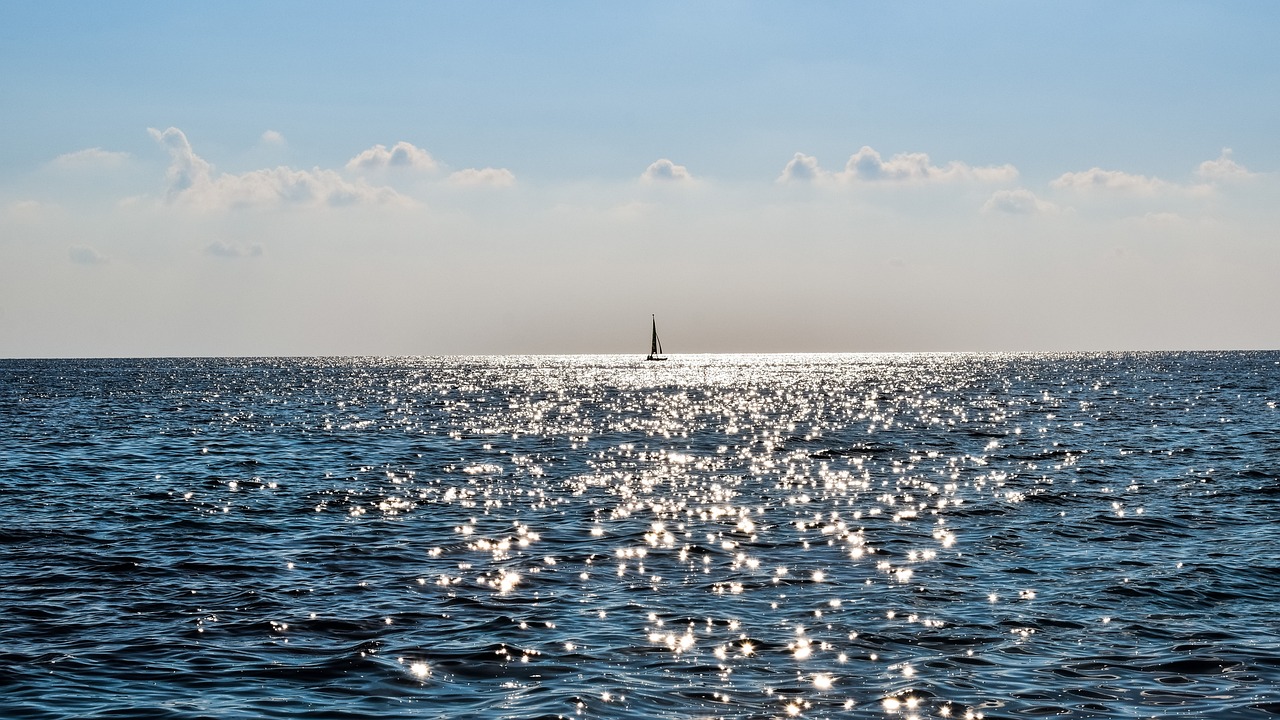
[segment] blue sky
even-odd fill
[[[1279,347],[1276,289],[1280,104],[1280,5],[1259,2],[575,3],[9,3],[0,30],[0,355],[385,354],[643,351],[648,313],[657,313],[673,351],[1028,350]]]

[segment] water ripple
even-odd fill
[[[0,361],[0,473],[7,501],[0,505],[0,715],[17,718],[204,717],[772,718],[777,717],[1261,717],[1279,712],[1280,632],[1274,618],[1280,510],[1277,352],[1026,355],[694,356],[647,364],[623,357],[557,357]]]

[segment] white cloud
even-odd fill
[[[627,202],[621,203],[610,208],[606,211],[606,215],[612,219],[626,223],[633,223],[641,220],[650,214],[655,208],[655,204],[634,200]]]
[[[280,132],[273,130],[265,130],[261,136],[261,140],[264,144],[280,146],[285,145],[286,141],[284,137]]]
[[[786,183],[793,182],[815,182],[830,174],[820,168],[815,157],[797,152],[784,168],[782,174],[777,178],[778,182]]]
[[[1053,203],[1040,199],[1032,192],[1024,188],[1019,188],[1011,190],[999,190],[993,193],[982,207],[984,213],[999,213],[1017,215],[1050,214],[1059,212],[1060,208]]]
[[[868,146],[864,146],[847,160],[844,170],[835,172],[823,170],[814,157],[798,153],[787,164],[777,181],[782,182],[883,183],[977,182],[984,183],[1002,183],[1015,181],[1019,175],[1016,168],[1009,164],[997,166],[973,166],[956,161],[941,166],[933,165],[926,153],[899,153],[885,160],[879,152]]]
[[[1192,220],[1176,212],[1148,212],[1140,217],[1128,218],[1124,222],[1150,228],[1166,230],[1171,229],[1179,229],[1188,227],[1192,224]]]
[[[4,208],[4,218],[12,220],[30,222],[38,220],[53,206],[34,200],[27,200],[14,201]]]
[[[53,164],[60,167],[71,168],[110,167],[119,166],[130,157],[129,153],[104,150],[98,147],[94,147],[60,155],[54,159]]]
[[[1148,198],[1169,197],[1204,196],[1214,193],[1218,186],[1257,177],[1257,173],[1252,173],[1233,159],[1231,149],[1224,148],[1218,158],[1200,163],[1194,174],[1200,182],[1182,183],[1116,170],[1105,170],[1095,166],[1087,171],[1065,173],[1050,183],[1051,188],[1079,193],[1124,195]]]
[[[640,176],[642,181],[654,183],[687,182],[694,179],[685,166],[675,164],[669,159],[663,158],[651,163]]]
[[[195,154],[188,140],[182,131],[173,126],[162,132],[154,128],[147,129],[150,135],[169,150],[171,162],[166,174],[169,196],[173,198],[196,187],[204,187],[212,184],[212,168],[210,164]]]
[[[448,182],[454,185],[468,187],[511,187],[515,182],[515,177],[512,172],[504,168],[485,168],[479,169],[471,168],[457,171],[448,176]]]
[[[878,152],[868,146],[864,146],[848,160],[844,173],[845,178],[864,181],[950,181],[959,180],[995,183],[1014,181],[1018,176],[1017,170],[1011,165],[976,167],[954,161],[944,166],[932,165],[926,153],[900,153],[885,161]]]
[[[1244,179],[1254,177],[1256,173],[1252,173],[1232,159],[1232,150],[1228,148],[1223,148],[1218,159],[1202,162],[1197,169],[1196,174],[1199,178],[1211,182],[1218,182]]]
[[[263,255],[263,250],[261,245],[255,244],[245,247],[237,244],[229,243],[223,240],[217,240],[205,247],[206,254],[217,257],[225,258],[256,257]]]
[[[84,265],[100,265],[108,262],[108,258],[93,248],[85,245],[76,245],[69,248],[69,259],[74,263]]]
[[[1169,182],[1156,178],[1119,171],[1105,170],[1095,167],[1086,171],[1065,173],[1050,183],[1054,189],[1082,192],[1111,191],[1146,196],[1154,195],[1174,186]]]
[[[362,181],[350,182],[334,171],[317,168],[307,171],[284,167],[256,170],[240,174],[215,174],[211,165],[195,153],[184,133],[173,126],[163,131],[148,129],[152,136],[169,150],[171,163],[167,172],[169,201],[186,203],[202,209],[219,209],[231,207],[292,205],[317,206],[339,206],[365,204],[403,203],[408,201],[390,188],[372,186]]]
[[[289,204],[339,206],[395,202],[402,199],[393,189],[382,187],[376,187],[360,182],[354,184],[346,181],[336,171],[314,168],[309,171],[278,167],[273,169],[256,170],[240,175],[219,175],[212,187],[214,198],[227,205],[236,206]]]
[[[393,168],[404,168],[430,172],[437,168],[437,163],[428,152],[402,140],[390,148],[379,144],[358,154],[347,163],[346,168],[350,171],[355,172]]]

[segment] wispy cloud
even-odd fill
[[[453,185],[465,187],[509,187],[515,184],[515,176],[510,170],[503,168],[485,168],[479,169],[471,168],[457,171],[449,175],[447,181]]]
[[[1219,182],[1240,180],[1255,177],[1256,173],[1251,172],[1232,158],[1232,150],[1228,148],[1223,148],[1218,159],[1201,162],[1195,174],[1203,180],[1210,182]]]
[[[997,166],[973,166],[956,161],[941,166],[933,164],[927,153],[898,153],[886,160],[879,152],[868,146],[864,146],[850,157],[841,171],[829,171],[822,169],[815,157],[798,153],[788,162],[777,181],[787,183],[802,182],[848,184],[863,183],[884,183],[917,184],[940,182],[1006,183],[1017,180],[1018,173],[1015,167],[1009,164]]]
[[[4,219],[28,222],[36,221],[52,207],[47,204],[34,200],[27,199],[12,202],[2,209]]]
[[[1149,212],[1139,216],[1127,218],[1123,221],[1127,226],[1131,226],[1157,230],[1182,230],[1192,227],[1196,221],[1176,212]]]
[[[1024,188],[1018,188],[1010,190],[996,190],[982,207],[982,211],[989,214],[993,213],[1015,215],[1052,214],[1060,212],[1061,208],[1053,203],[1040,199],[1031,191]]]
[[[282,146],[286,144],[285,137],[280,132],[273,130],[265,130],[261,136],[261,142],[268,145]]]
[[[944,166],[936,166],[932,164],[928,155],[924,153],[899,153],[886,160],[874,149],[864,146],[847,161],[844,175],[850,179],[872,182],[887,181],[891,182],[972,181],[991,183],[1015,181],[1019,173],[1012,165],[988,166],[971,166],[955,160]]]
[[[1124,193],[1142,196],[1152,196],[1174,187],[1172,183],[1153,177],[1095,167],[1085,171],[1065,173],[1050,183],[1051,187],[1057,190],[1075,191],[1085,193],[1100,192]]]
[[[67,168],[114,167],[120,165],[129,159],[130,155],[125,152],[109,151],[94,147],[60,155],[52,161],[55,166]]]
[[[256,170],[240,174],[215,174],[212,165],[195,153],[185,134],[177,128],[171,127],[163,131],[148,129],[151,135],[169,150],[171,161],[167,174],[169,200],[211,210],[237,207],[298,205],[309,206],[338,206],[368,204],[392,204],[408,202],[391,188],[372,186],[360,180],[351,183],[335,171],[322,169],[300,170],[284,167]]]
[[[1200,163],[1194,172],[1195,181],[1179,182],[1117,170],[1107,170],[1096,167],[1083,171],[1065,173],[1050,183],[1051,189],[1070,192],[1081,197],[1124,197],[1165,199],[1208,196],[1233,183],[1257,178],[1259,174],[1251,172],[1233,158],[1231,149],[1224,147],[1218,158]]]
[[[222,240],[217,240],[206,246],[205,253],[212,256],[223,258],[258,257],[263,255],[263,249],[261,245],[257,244],[246,246],[235,244]]]
[[[74,245],[69,248],[68,253],[70,261],[77,264],[90,266],[101,265],[108,262],[108,258],[94,248],[84,245]]]

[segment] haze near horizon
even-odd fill
[[[0,96],[6,122],[0,141],[0,357],[645,353],[652,313],[669,353],[1257,349],[1280,347],[1279,204],[1280,48],[1280,6],[1241,2],[839,3],[440,4],[387,2],[358,6],[279,2],[262,5],[10,4],[0,30]]]

